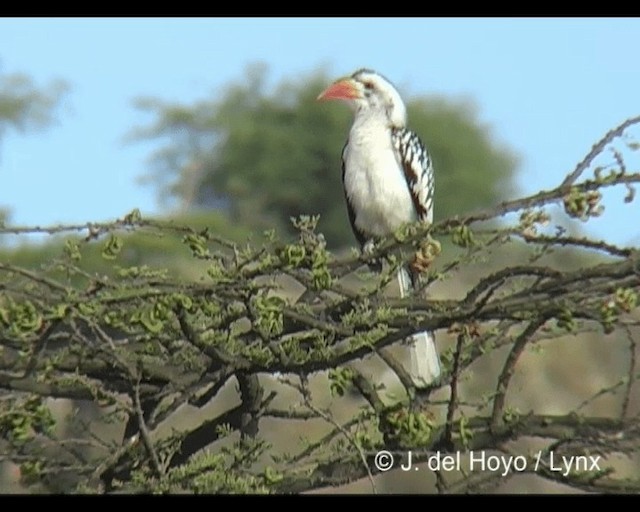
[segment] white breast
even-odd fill
[[[354,124],[344,153],[345,163],[344,185],[355,215],[355,225],[368,236],[385,236],[391,234],[404,223],[416,221],[417,216],[404,174],[391,143],[391,135],[388,127],[382,124],[369,122],[364,126],[358,123]]]

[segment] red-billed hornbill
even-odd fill
[[[356,114],[342,155],[342,175],[349,216],[353,231],[363,251],[370,251],[376,238],[392,234],[403,224],[418,221],[432,223],[434,184],[433,167],[427,150],[417,135],[406,128],[406,108],[396,88],[380,74],[368,69],[360,69],[348,77],[337,80],[319,95],[318,99],[338,99],[347,101]],[[416,385],[423,386],[435,381],[440,375],[440,363],[432,332],[414,333],[409,341],[411,345],[411,377]],[[401,296],[405,296],[417,285],[419,275],[406,265],[397,273]]]

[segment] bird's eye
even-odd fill
[[[364,82],[364,86],[365,90],[370,91],[373,89],[373,84],[370,82]]]

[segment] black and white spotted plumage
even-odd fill
[[[353,231],[363,251],[369,250],[376,239],[391,234],[405,223],[420,221],[429,223],[433,222],[434,173],[429,153],[417,134],[406,128],[406,108],[395,87],[381,75],[371,70],[363,69],[334,83],[320,95],[320,99],[345,99],[355,111],[354,121],[342,153],[343,182],[348,211]],[[440,375],[440,364],[432,332],[418,332],[411,336],[411,375],[417,385],[429,384]],[[399,270],[398,279],[401,295],[406,296],[417,283],[418,276],[407,266]]]
[[[393,147],[397,154],[404,172],[405,178],[410,189],[414,206],[420,220],[424,222],[433,223],[434,174],[430,156],[425,146],[415,133],[405,128],[392,129],[391,135]]]

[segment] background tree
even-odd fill
[[[64,94],[68,89],[67,83],[59,80],[51,83],[45,87],[37,87],[29,76],[19,73],[0,75],[0,141],[7,130],[11,128],[21,131],[40,129],[48,126],[56,119],[57,109]]]
[[[220,99],[204,100],[191,105],[175,104],[149,98],[138,100],[137,106],[153,115],[154,120],[149,126],[134,131],[134,138],[163,140],[164,144],[152,157],[154,171],[148,178],[160,187],[164,196],[176,198],[185,207],[221,208],[227,210],[233,221],[252,227],[262,229],[275,227],[293,234],[289,218],[305,214],[320,215],[319,227],[333,248],[353,244],[342,191],[340,154],[348,133],[351,115],[346,108],[317,102],[316,97],[333,78],[321,70],[295,80],[286,80],[272,90],[266,88],[266,67],[253,66],[238,83],[229,85]],[[435,161],[437,181],[436,219],[464,213],[493,203],[510,192],[517,161],[512,152],[494,142],[489,128],[479,122],[474,106],[468,102],[456,102],[434,97],[418,97],[408,101],[410,125],[425,141]]]

